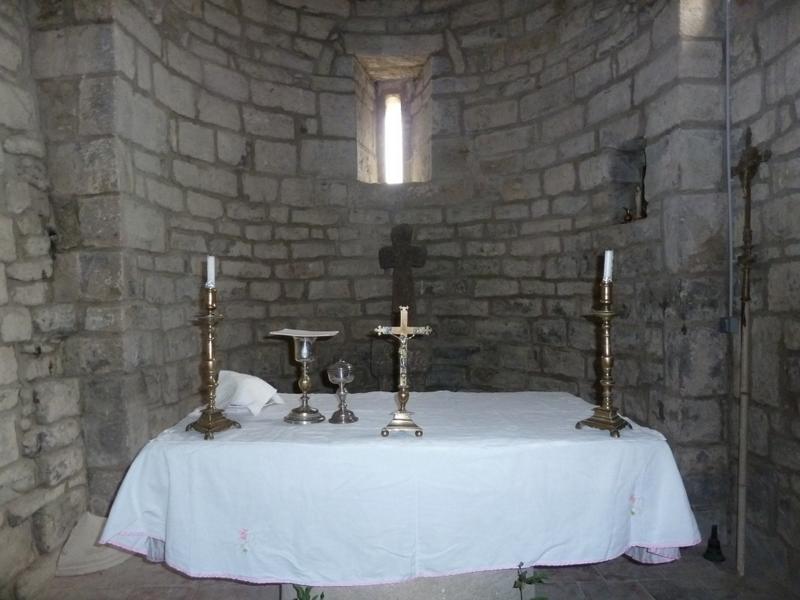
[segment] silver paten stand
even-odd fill
[[[408,340],[418,335],[428,335],[432,333],[430,326],[418,327],[408,327],[408,306],[400,306],[400,327],[380,326],[375,328],[376,335],[389,335],[398,340],[399,344],[398,354],[399,358],[398,397],[399,410],[394,412],[391,420],[381,431],[381,436],[386,437],[393,431],[413,432],[415,436],[419,437],[423,435],[423,430],[413,420],[412,413],[405,409],[410,395],[407,370],[408,356]]]

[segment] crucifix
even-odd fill
[[[380,431],[383,438],[389,435],[390,431],[403,431],[412,432],[418,437],[423,436],[423,431],[411,418],[412,413],[405,410],[410,395],[408,383],[407,365],[408,359],[408,341],[412,338],[419,335],[428,335],[432,333],[430,326],[414,327],[408,326],[408,306],[399,306],[400,325],[396,327],[388,326],[377,326],[374,331],[378,336],[389,335],[399,341],[398,355],[399,359],[398,392],[399,410],[395,411],[389,424]]]
[[[427,252],[424,247],[411,245],[413,232],[411,225],[401,224],[392,228],[391,233],[392,245],[383,247],[379,250],[379,264],[382,269],[393,269],[392,302],[392,307],[404,306],[408,307],[411,313],[415,313],[414,283],[412,269],[424,266],[427,258]]]

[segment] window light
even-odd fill
[[[399,95],[392,94],[385,97],[384,138],[384,166],[385,180],[387,184],[403,183],[403,134],[401,101]]]

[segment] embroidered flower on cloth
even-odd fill
[[[249,548],[248,541],[249,543],[249,530],[245,528],[242,528],[239,530],[238,537],[240,544],[241,549],[244,553],[248,552]]]
[[[632,516],[637,514],[637,512],[641,506],[642,498],[635,495],[631,494],[629,498],[629,511]]]

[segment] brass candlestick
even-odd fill
[[[613,406],[612,397],[613,380],[611,374],[614,360],[611,351],[611,319],[617,314],[612,311],[612,282],[604,280],[601,283],[600,307],[589,315],[600,322],[601,352],[600,358],[601,376],[599,383],[601,388],[601,400],[599,405],[594,408],[594,414],[589,418],[576,423],[576,428],[581,429],[584,425],[594,428],[608,430],[612,437],[620,437],[621,430],[631,425],[618,414],[618,409]]]
[[[222,315],[217,313],[217,300],[216,287],[205,287],[204,306],[206,313],[198,316],[197,321],[205,326],[205,338],[203,368],[204,376],[202,389],[206,397],[206,405],[198,419],[186,426],[186,431],[193,429],[204,434],[204,439],[214,439],[214,434],[228,429],[232,427],[241,428],[239,423],[227,418],[221,409],[216,408],[216,392],[218,381],[218,369],[216,357],[216,340],[215,335],[216,325],[223,319]]]

